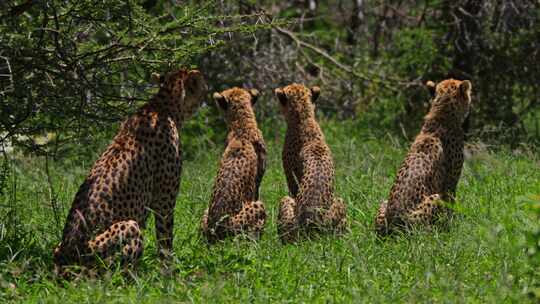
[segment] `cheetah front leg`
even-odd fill
[[[425,196],[421,203],[417,206],[415,210],[409,213],[407,217],[408,222],[413,225],[418,224],[428,224],[432,222],[434,218],[435,213],[439,207],[441,207],[443,202],[441,194],[433,194],[428,196]]]
[[[200,224],[200,230],[203,236],[209,236],[208,221],[208,214],[209,210],[210,209],[206,208],[201,219]]]
[[[388,201],[384,199],[381,203],[376,216],[375,221],[375,229],[378,235],[384,235],[388,234],[389,230],[389,224],[387,211],[388,207]]]
[[[288,196],[286,196],[281,199],[279,207],[278,222],[278,234],[283,242],[292,242],[296,240],[298,236],[298,228],[296,211],[296,207],[297,203],[294,199]]]
[[[137,221],[131,220],[117,222],[88,242],[88,246],[92,254],[98,256],[104,260],[108,265],[112,264],[115,255],[119,254],[121,257],[121,264],[135,263],[142,254],[143,250],[142,234]]]
[[[302,171],[301,164],[294,155],[294,151],[292,151],[288,145],[285,145],[283,153],[283,167],[290,196],[294,198],[298,195],[299,189],[299,183],[302,177]]]
[[[229,218],[227,225],[229,229],[234,234],[243,233],[247,233],[251,238],[258,239],[264,228],[265,223],[266,219],[266,214],[264,204],[260,201],[251,201],[244,204],[242,208],[236,215]]]
[[[161,260],[164,261],[169,260],[173,253],[173,234],[174,222],[173,218],[174,214],[174,208],[168,208],[155,213],[155,219],[156,237],[158,248],[158,252]]]
[[[326,226],[327,226],[333,230],[338,233],[343,233],[346,228],[346,206],[342,198],[336,198],[324,216],[324,221]]]

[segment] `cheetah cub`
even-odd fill
[[[259,94],[257,90],[246,90],[239,88],[232,88],[219,93],[215,93],[213,97],[218,107],[223,111],[228,128],[228,132],[226,148],[223,154],[215,183],[209,208],[205,211],[201,223],[201,231],[208,241],[212,242],[241,233],[246,233],[252,237],[257,238],[263,230],[266,218],[265,207],[259,199],[259,188],[265,171],[266,153],[265,143],[261,132],[258,128],[253,108]]]
[[[280,202],[278,220],[278,233],[284,242],[297,240],[300,232],[321,231],[342,232],[346,225],[346,207],[343,200],[334,196],[334,166],[331,152],[325,141],[324,136],[315,118],[315,108],[314,103],[320,95],[320,90],[317,86],[309,89],[299,84],[292,84],[283,88],[276,89],[275,94],[279,102],[280,109],[287,122],[287,128],[282,155],[283,165],[288,185],[290,195],[283,198]]]
[[[464,141],[463,123],[468,115],[471,104],[471,82],[467,80],[463,81],[448,79],[436,85],[430,80],[427,85],[433,96],[430,110],[425,119],[420,133],[414,141],[398,173],[390,192],[389,199],[381,203],[375,222],[376,230],[379,235],[385,235],[399,228],[409,227],[418,224],[432,224],[436,219],[438,215],[449,210],[443,206],[443,202],[453,203],[464,159],[463,153]]]
[[[173,214],[180,180],[181,164],[181,151],[178,128],[198,109],[206,90],[206,85],[200,72],[194,71],[177,70],[162,76],[154,74],[154,80],[160,83],[159,91],[153,98],[123,123],[114,139],[95,163],[90,172],[76,194],[65,225],[61,243],[54,251],[54,261],[58,274],[67,275],[66,268],[71,265],[91,266],[101,259],[109,263],[120,257],[122,262],[135,262],[143,252],[141,228],[144,228],[150,209],[154,215],[159,253],[162,258],[169,256],[173,248]]]

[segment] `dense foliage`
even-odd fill
[[[117,123],[146,99],[153,90],[148,77],[154,71],[162,72],[178,66],[197,67],[204,71],[212,91],[233,85],[254,86],[266,93],[266,100],[259,109],[261,119],[274,119],[276,112],[270,93],[273,88],[294,81],[321,85],[323,89],[322,110],[329,115],[359,118],[359,122],[374,128],[412,136],[427,106],[427,94],[422,84],[428,79],[439,80],[449,77],[472,80],[474,87],[475,111],[469,128],[476,137],[509,141],[539,140],[539,108],[540,54],[540,6],[537,1],[516,0],[492,1],[340,1],[68,1],[53,0],[33,1],[10,0],[1,2],[0,59],[0,142],[23,145],[35,152],[56,152],[67,143],[96,141],[96,137],[110,137],[111,123]],[[193,126],[195,131],[213,141],[214,126],[222,127],[214,109],[207,109]],[[36,141],[35,135],[47,136],[46,140]]]
[[[196,65],[202,55],[220,46],[229,31],[246,33],[255,31],[259,25],[243,26],[243,22],[252,16],[228,16],[218,17],[209,13],[213,8],[213,1],[175,5],[171,3],[138,3],[130,1],[27,1],[17,6],[21,1],[3,1],[0,37],[1,44],[0,53],[4,73],[1,79],[0,126],[0,143],[7,139],[31,148],[33,152],[44,152],[56,149],[64,143],[90,139],[122,119],[148,98],[152,86],[149,82],[151,72]],[[15,135],[50,135],[44,142],[55,147],[40,146],[34,139]],[[220,25],[219,21],[230,19],[230,25]]]

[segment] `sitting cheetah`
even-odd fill
[[[173,212],[178,191],[181,168],[181,152],[178,129],[198,108],[206,90],[206,85],[200,72],[179,70],[163,76],[152,75],[161,84],[158,93],[132,116],[125,121],[109,146],[95,163],[75,197],[64,228],[62,241],[54,251],[54,261],[57,271],[63,272],[65,266],[74,265],[90,266],[96,262],[96,257],[109,263],[113,261],[115,255],[119,255],[122,262],[135,262],[142,252],[142,237],[140,229],[144,227],[149,211],[154,214],[159,252],[162,258],[168,256],[173,247]]]
[[[423,127],[411,147],[399,171],[387,201],[382,202],[375,220],[376,228],[379,235],[385,235],[400,227],[407,227],[416,224],[432,224],[436,216],[447,210],[442,204],[443,200],[450,203],[454,201],[457,184],[461,173],[464,158],[463,154],[464,138],[463,123],[468,115],[471,103],[471,94],[472,86],[469,80],[461,81],[450,79],[436,85],[431,81],[427,83],[433,96],[431,103],[431,109],[425,118]]]
[[[263,230],[266,218],[266,212],[263,204],[259,199],[259,188],[265,171],[266,149],[262,134],[257,125],[253,108],[259,91],[253,89],[249,91],[238,88],[233,88],[213,95],[218,106],[224,113],[229,132],[227,138],[226,148],[223,154],[209,207],[204,213],[201,223],[202,234],[211,242],[223,239],[227,236],[246,232],[253,237],[257,238]]]
[[[288,125],[282,155],[284,168],[290,195],[283,198],[280,203],[278,221],[278,233],[283,241],[296,241],[299,231],[322,230],[342,232],[346,225],[346,207],[342,200],[334,196],[334,166],[331,152],[325,141],[324,136],[315,118],[315,110],[314,103],[320,94],[320,90],[317,86],[309,89],[299,84],[292,84],[283,88],[276,89],[275,94],[279,102],[281,111],[285,118]]]

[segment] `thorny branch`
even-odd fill
[[[7,57],[1,56],[0,55],[0,59],[4,60],[5,64],[5,66],[1,68],[0,69],[0,80],[3,78],[7,78],[9,83],[9,84],[0,90],[0,96],[2,96],[13,91],[14,89],[13,80],[13,76],[11,66],[9,61]]]
[[[278,26],[274,26],[274,28],[277,32],[290,38],[299,47],[306,48],[314,52],[323,57],[329,61],[335,66],[344,71],[354,76],[354,77],[368,82],[372,82],[380,84],[393,91],[397,91],[396,83],[406,87],[422,85],[419,79],[411,82],[404,81],[400,79],[388,78],[392,81],[384,80],[381,76],[377,75],[366,75],[359,72],[351,67],[340,62],[322,49],[314,45],[304,41],[298,38],[295,33]]]

